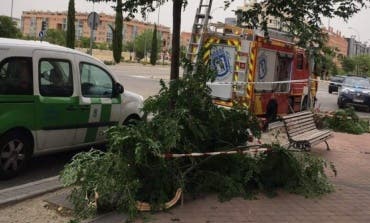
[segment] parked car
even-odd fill
[[[339,87],[340,88],[343,81],[345,77],[343,76],[334,76],[330,78],[330,82],[328,87],[328,91],[331,95],[332,92],[338,92]]]
[[[361,107],[365,107],[366,109],[370,109],[370,84],[369,79],[361,77],[349,76],[350,77],[345,77],[344,81],[343,81],[341,90],[339,93],[337,104],[338,104],[339,108],[343,108],[348,106]]]
[[[34,155],[38,155],[85,146],[89,146],[106,142],[104,131],[114,125],[121,125],[129,120],[142,118],[141,109],[143,105],[143,97],[134,93],[124,91],[123,87],[112,74],[107,66],[100,61],[88,55],[74,50],[44,42],[29,41],[0,38],[0,173],[0,178],[9,178],[14,176],[22,170],[29,159]]]

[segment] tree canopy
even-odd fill
[[[370,0],[310,0],[285,1],[281,0],[277,1],[269,0],[264,0],[255,3],[247,11],[238,10],[237,14],[240,21],[244,22],[249,26],[255,28],[260,27],[267,32],[268,19],[272,16],[276,18],[279,18],[281,23],[289,33],[291,33],[297,40],[299,45],[304,47],[313,46],[321,47],[325,41],[325,36],[321,29],[323,18],[333,18],[335,17],[344,19],[345,21],[361,10]],[[234,0],[230,0],[227,2],[231,2]]]
[[[69,3],[68,9],[67,24],[66,41],[66,45],[69,49],[70,48],[74,49],[75,43],[75,4],[74,0],[70,0]]]
[[[0,37],[11,38],[18,38],[22,37],[22,33],[20,31],[16,26],[16,23],[12,21],[12,20],[10,17],[6,16],[0,16]]]
[[[60,30],[54,29],[48,29],[47,32],[45,40],[46,41],[50,43],[59,45],[64,46],[66,45],[66,32]]]
[[[150,29],[146,30],[138,36],[136,37],[135,42],[134,46],[135,44],[134,50],[137,58],[139,59],[143,59],[145,56],[145,51],[148,55],[149,52],[152,52],[153,42],[153,30],[148,30]],[[161,37],[157,38],[157,48],[159,52],[162,49],[160,48],[161,44],[160,38]]]
[[[363,76],[370,76],[370,56],[366,55],[357,55],[359,56],[347,57],[342,60],[342,65],[343,69],[347,74],[351,74]]]

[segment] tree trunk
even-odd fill
[[[180,54],[180,41],[181,21],[181,13],[183,0],[173,0],[173,29],[172,40],[171,71],[170,80],[175,80],[179,78]]]

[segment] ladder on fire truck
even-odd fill
[[[213,0],[200,0],[200,3],[198,8],[196,12],[195,19],[193,25],[192,32],[187,51],[186,56],[193,68],[191,72],[185,70],[185,75],[188,75],[196,73],[197,67],[198,55],[200,51],[203,46],[203,43],[204,35],[207,31],[208,26],[208,22],[210,18],[210,13],[212,5]]]

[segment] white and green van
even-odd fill
[[[44,42],[28,41],[0,38],[0,178],[9,178],[15,176],[32,156],[83,146],[88,146],[105,142],[104,131],[111,126],[120,125],[132,119],[140,119],[143,102],[143,97],[123,90],[122,86],[103,63],[88,55],[74,50]]]

